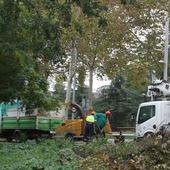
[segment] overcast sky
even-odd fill
[[[93,86],[93,91],[94,93],[97,89],[98,88],[105,85],[109,85],[111,82],[109,79],[108,81],[106,77],[104,77],[104,80],[101,80],[97,79],[96,75],[94,75]],[[48,79],[49,83],[49,89],[50,91],[54,91],[55,79],[54,77],[51,77]],[[85,83],[88,87],[89,83],[89,78],[87,77],[85,81]],[[65,85],[68,83],[66,82],[63,84]]]
[[[94,74],[93,87],[93,91],[94,93],[97,89],[98,88],[105,85],[109,85],[111,82],[109,79],[108,81],[106,77],[104,77],[104,80],[98,80],[96,76]],[[89,84],[88,80],[89,81],[88,79],[90,78],[86,78],[85,84],[87,85]]]

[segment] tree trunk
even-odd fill
[[[67,86],[66,97],[65,102],[66,106],[66,110],[65,115],[67,119],[68,117],[68,107],[71,101],[71,91],[72,79],[75,73],[75,67],[76,69],[75,62],[76,57],[77,53],[75,52],[77,52],[75,47],[72,48],[71,59],[69,67],[69,73],[67,81]]]
[[[94,72],[93,68],[90,68],[89,71],[89,89],[88,94],[89,104],[89,108],[92,108],[93,92],[92,94],[93,86],[93,72]]]
[[[76,92],[76,72],[77,58],[77,50],[75,46],[73,51],[74,55],[74,61],[73,68],[74,66],[73,80],[73,89],[72,102],[75,103],[76,101],[75,102]]]

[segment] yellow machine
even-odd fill
[[[84,133],[85,121],[82,119],[73,119],[71,120],[65,120],[64,123],[61,124],[55,131],[57,135],[64,135],[66,137],[71,137],[69,138],[76,137],[83,137]],[[112,133],[112,132],[109,121],[108,121],[104,129],[104,132],[107,133]]]
[[[85,115],[83,116],[83,114],[82,110],[80,106],[76,104],[70,104],[69,111],[68,119],[66,120],[55,130],[56,134],[56,135],[63,136],[70,138],[79,138],[83,137],[85,128],[85,120]],[[104,129],[104,132],[107,133],[112,133],[112,132],[109,121],[108,120]],[[84,118],[79,118],[82,117],[84,117]],[[73,110],[74,112],[74,113],[72,112]]]
[[[81,136],[83,135],[84,127],[84,123],[83,119],[72,119],[68,120],[65,120],[64,123],[63,123],[57,128],[55,132],[56,132],[57,135],[65,135],[66,137],[77,136]]]

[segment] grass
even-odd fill
[[[76,159],[77,158],[75,154],[72,149],[73,143],[69,141],[57,140],[48,140],[38,144],[34,142],[30,142],[17,144],[13,143],[6,143],[0,144],[0,170],[52,170],[76,169],[77,162]]]
[[[125,169],[127,170],[132,169],[152,169],[163,167],[167,168],[170,164],[169,156],[170,157],[169,151],[170,149],[170,142],[162,141],[151,140],[147,140],[140,142],[132,142],[114,145],[108,144],[107,142],[107,138],[99,138],[98,140],[94,140],[90,142],[79,145],[77,143],[67,140],[62,139],[48,140],[43,141],[38,144],[33,141],[29,141],[25,143],[0,143],[0,170],[79,170],[85,170],[89,169],[93,170]]]

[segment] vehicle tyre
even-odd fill
[[[155,137],[154,133],[150,132],[149,132],[144,135],[144,139],[150,139]]]
[[[14,132],[13,137],[14,138],[16,143],[25,142],[26,142],[27,138],[27,134],[23,132],[22,132],[19,130],[18,130]]]
[[[12,137],[11,136],[6,138],[7,142],[12,142]]]
[[[65,136],[65,138],[70,140],[74,140],[74,138],[75,134],[71,133],[67,133]]]

